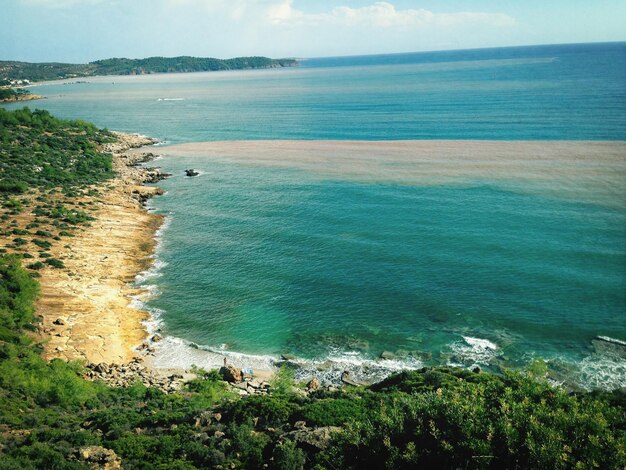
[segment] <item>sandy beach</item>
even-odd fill
[[[147,334],[141,322],[149,317],[147,312],[129,307],[131,297],[143,293],[130,285],[137,274],[148,267],[155,242],[154,235],[162,221],[161,217],[147,212],[139,200],[159,192],[157,188],[141,186],[146,170],[130,166],[139,158],[123,156],[126,149],[154,143],[151,139],[119,133],[120,142],[105,149],[114,153],[114,166],[119,176],[105,184],[93,215],[97,218],[66,245],[57,248],[57,253],[64,261],[67,270],[44,269],[40,278],[41,294],[36,311],[42,318],[41,330],[45,347],[45,358],[82,359],[95,363],[125,363],[135,356],[133,349],[145,339]]]

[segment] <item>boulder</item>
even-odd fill
[[[191,177],[197,176],[200,174],[194,169],[186,169],[185,172],[186,176]]]
[[[235,383],[241,382],[243,379],[243,375],[241,369],[235,367],[231,365],[227,365],[220,368],[219,372],[223,379],[228,382]]]
[[[309,392],[314,391],[319,389],[321,385],[319,380],[318,379],[314,377],[308,383],[306,387]]]
[[[53,321],[54,326],[55,325],[59,325],[62,326],[66,324],[66,323],[63,319],[59,318]]]
[[[360,386],[361,384],[351,378],[350,375],[349,371],[344,371],[341,376],[341,381],[345,384],[353,386]]]
[[[285,437],[295,441],[300,444],[304,444],[316,449],[325,449],[329,444],[333,434],[334,433],[341,431],[341,428],[334,426],[328,426],[313,429],[307,428],[303,428],[297,429],[286,434]]]
[[[245,382],[233,383],[232,385],[233,387],[241,390],[248,391],[248,383],[244,381]]]
[[[381,359],[386,360],[392,360],[396,358],[396,354],[392,352],[388,351],[383,351],[380,356]]]
[[[106,470],[116,470],[122,468],[122,461],[113,450],[98,446],[90,446],[81,448],[78,452],[78,459],[89,464],[92,468]]]
[[[248,380],[248,386],[249,386],[255,389],[262,389],[261,384],[254,380]]]

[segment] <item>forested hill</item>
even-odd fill
[[[170,58],[162,57],[153,57],[142,59],[113,58],[91,62],[86,64],[46,63],[33,63],[9,61],[0,61],[0,79],[38,81],[60,79],[77,78],[100,75],[133,75],[157,73],[172,73],[229,70],[258,69],[295,66],[299,63],[294,59],[272,59],[265,57],[241,57],[229,59],[204,58],[184,56]]]

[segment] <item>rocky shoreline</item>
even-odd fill
[[[30,101],[34,100],[45,99],[45,97],[40,95],[33,94],[27,93],[29,94],[17,94],[13,96],[5,98],[0,99],[0,103],[7,103],[23,101]]]
[[[143,204],[150,198],[162,193],[161,189],[143,185],[147,182],[155,182],[167,177],[159,169],[139,166],[156,157],[152,152],[128,153],[128,150],[155,144],[157,140],[143,136],[114,132],[117,142],[102,145],[100,151],[112,154],[112,163],[117,176],[97,187],[99,194],[91,199],[94,220],[74,237],[71,244],[59,249],[55,255],[64,260],[65,270],[43,270],[40,281],[42,294],[37,304],[37,312],[43,320],[40,331],[45,344],[44,355],[47,359],[83,360],[89,363],[127,364],[137,356],[135,348],[148,336],[142,322],[148,318],[148,313],[130,306],[131,297],[144,293],[132,285],[136,275],[149,267],[155,244],[154,235],[164,219],[160,216],[148,213]]]

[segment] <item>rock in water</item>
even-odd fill
[[[243,381],[243,375],[241,369],[235,367],[231,365],[227,365],[220,368],[219,372],[222,376],[225,381],[233,383],[237,383]]]
[[[396,359],[396,354],[392,352],[388,351],[383,351],[380,356],[381,359],[386,360],[391,360]]]
[[[200,174],[194,169],[186,169],[185,172],[188,177],[198,176]]]

